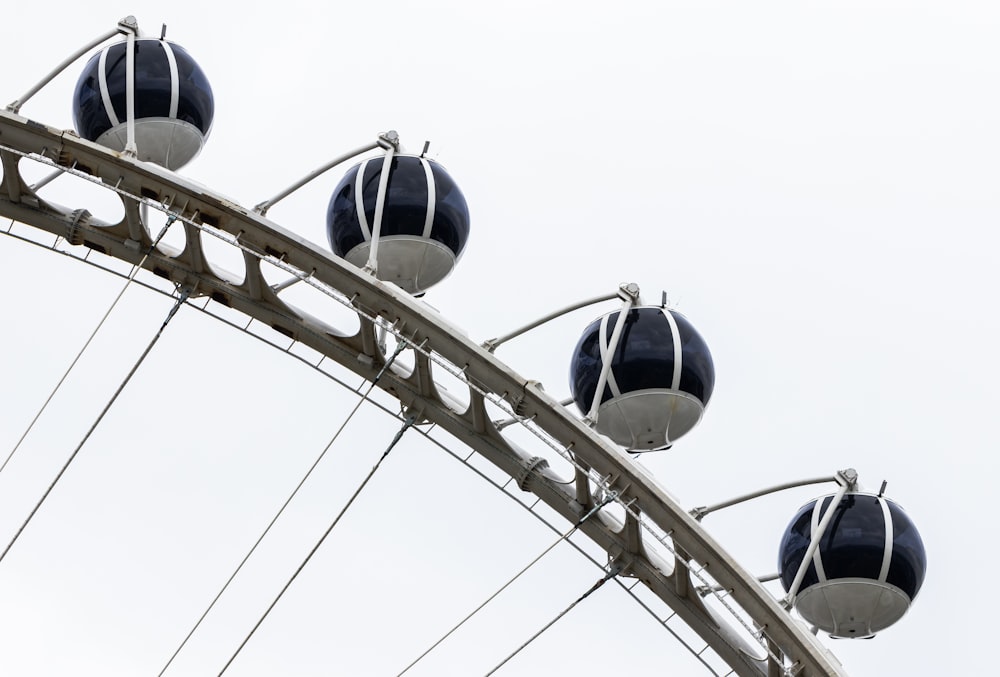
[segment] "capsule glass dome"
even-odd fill
[[[135,139],[138,158],[175,170],[188,163],[199,154],[210,132],[214,115],[214,97],[210,84],[200,67],[182,47],[164,40],[139,38],[134,41],[134,93]],[[127,40],[108,46],[89,60],[77,82],[73,103],[74,125],[80,136],[117,151],[125,150],[128,140],[127,119]]]
[[[865,493],[846,493],[836,508],[795,596],[795,608],[805,620],[834,637],[848,638],[869,637],[898,621],[910,607],[922,585],[926,569],[926,554],[920,536],[912,522],[898,505],[883,497]],[[779,548],[779,567],[782,585],[789,591],[824,513],[834,499],[832,495],[813,501],[801,508],[786,529]]]
[[[700,420],[712,394],[715,379],[714,364],[706,343],[685,317],[676,312],[658,306],[630,308],[614,355],[609,355],[611,339],[620,311],[603,316],[587,327],[574,350],[570,368],[570,386],[575,403],[585,415],[590,411],[605,362],[611,359],[611,367],[601,397],[595,426],[598,431],[629,450],[644,451],[665,448],[692,429]]]
[[[376,274],[379,279],[393,282],[411,294],[422,293],[451,273],[460,257],[468,240],[470,223],[468,207],[464,196],[452,178],[439,164],[424,157],[398,154],[392,157],[382,213],[377,249]],[[361,268],[367,264],[370,254],[375,224],[379,185],[385,157],[369,158],[350,169],[334,190],[327,212],[327,227],[330,244],[334,253]]]

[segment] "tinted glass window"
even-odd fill
[[[714,390],[715,374],[714,363],[706,343],[686,318],[678,313],[674,312],[673,316],[677,324],[681,339],[683,360],[680,387],[685,392],[692,394],[704,404],[708,403]]]
[[[93,141],[110,128],[111,123],[105,111],[101,95],[98,74],[99,55],[95,55],[87,63],[77,83],[74,98],[73,112],[75,129],[80,136],[88,140]]]
[[[573,353],[570,368],[570,385],[573,398],[581,412],[585,414],[589,411],[593,400],[602,366],[599,343],[599,333],[600,319],[591,323],[584,331]],[[610,391],[605,387],[605,393],[602,398],[602,402],[610,397]]]
[[[820,542],[820,550],[826,579],[850,578],[854,577],[878,580],[884,556],[886,535],[883,510],[877,497],[869,494],[845,494]],[[891,560],[886,582],[899,588],[913,600],[919,590],[926,570],[926,557],[922,541],[913,524],[901,509],[891,501],[884,499],[889,507],[893,531]],[[803,508],[796,514],[783,537],[779,551],[779,565],[783,587],[788,590],[809,545],[814,501]],[[808,573],[800,589],[804,589],[818,581],[814,566],[810,563]],[[828,506],[833,496],[823,497],[823,511]]]
[[[155,117],[169,118],[171,104],[172,80],[169,63],[160,40],[135,40],[135,115],[137,119]],[[178,105],[176,118],[194,125],[207,137],[214,117],[214,97],[207,79],[201,69],[184,49],[171,43],[178,70]],[[93,140],[112,127],[105,110],[100,88],[98,54],[89,61],[78,82],[74,103],[75,126],[83,138]],[[120,124],[127,120],[126,41],[108,46],[105,68],[108,93],[114,111]]]
[[[431,234],[432,238],[446,245],[457,255],[461,253],[464,248],[469,236],[470,219],[467,203],[464,196],[449,174],[434,163],[430,164],[435,179],[436,197],[435,216]]]
[[[882,508],[876,496],[861,494],[846,494],[842,500],[821,539],[820,548],[823,565],[828,579],[858,577],[878,580],[884,556],[886,535]],[[824,510],[833,498],[829,497],[824,500]]]
[[[382,222],[380,231],[382,235],[421,235],[424,227],[428,195],[424,169],[416,157],[394,156],[391,163],[391,171],[388,182]],[[365,211],[370,228],[374,231],[376,204],[381,171],[384,161],[384,156],[370,160],[366,167],[362,187]]]
[[[926,555],[922,539],[911,521],[898,505],[889,502],[893,526],[893,552],[887,582],[900,588],[912,598],[916,596],[922,584],[926,570]]]
[[[171,79],[168,61],[158,41],[139,40],[135,41],[135,114],[137,118],[154,117],[167,117],[170,109],[171,91]],[[126,121],[126,52],[127,44],[123,42],[109,47],[106,65],[107,85],[113,108],[120,122]]]
[[[426,173],[419,158],[410,156],[394,156],[391,165],[392,169],[387,186],[381,231],[382,236],[403,235],[422,236],[427,215],[428,190]],[[430,237],[449,247],[456,255],[460,254],[468,238],[469,230],[468,208],[464,197],[449,175],[434,163],[430,163],[435,183],[436,198],[434,219]],[[356,179],[360,165],[349,171],[335,190],[328,207],[328,234],[335,253],[342,256],[364,240],[356,209]],[[375,212],[381,172],[385,156],[373,158],[366,163],[361,188],[365,213],[370,231],[374,229]]]
[[[185,50],[179,46],[171,43],[177,65],[179,85],[179,100],[177,114],[177,119],[188,122],[198,128],[207,137],[210,132],[214,116],[214,96],[210,85],[203,71]]]
[[[668,388],[672,385],[674,366],[674,340],[671,326],[659,308],[635,308],[630,310],[625,322],[619,343],[616,348],[612,364],[616,382],[621,392],[630,392],[643,389]],[[607,324],[605,341],[610,342],[619,313],[614,313]]]
[[[354,247],[365,241],[357,214],[355,189],[356,179],[360,166],[352,167],[336,187],[330,199],[327,215],[327,232],[331,247],[334,253],[342,258]]]
[[[814,500],[799,510],[786,530],[779,547],[779,554],[778,565],[781,576],[781,582],[786,592],[790,589],[802,561],[810,545],[811,521],[812,512],[816,502]],[[800,589],[804,589],[818,582],[815,567],[810,563],[806,575],[801,584]]]
[[[613,360],[613,375],[621,393],[647,389],[664,389],[672,387],[674,375],[674,337],[670,323],[659,307],[643,307],[630,309]],[[683,356],[679,389],[696,397],[706,405],[714,388],[714,365],[707,347],[701,337],[684,317],[671,312],[677,324]],[[588,327],[574,354],[570,380],[574,398],[581,407],[589,410],[601,369],[600,348],[597,336],[599,321]],[[605,342],[609,344],[619,313],[610,314],[605,333]],[[611,399],[611,389],[606,387],[601,402]]]

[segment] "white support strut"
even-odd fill
[[[852,470],[840,472],[837,476],[840,486],[816,527],[811,530],[810,544],[797,571],[785,598],[785,603],[789,608],[793,605],[799,589],[809,567],[818,551],[821,539],[847,491],[853,486],[853,482],[846,474],[855,472]],[[852,475],[856,478],[856,474]]]
[[[604,323],[599,329],[599,342],[601,346],[602,368],[598,379],[594,396],[586,418],[587,422],[592,425],[597,423],[599,409],[605,386],[610,375],[614,358],[627,317],[635,302],[633,294],[623,294],[624,298],[616,323],[606,349],[603,344],[604,332]]]
[[[133,157],[137,156],[137,148],[135,134],[135,43],[136,33],[129,33],[127,37],[126,54],[126,118],[127,142],[124,150],[125,154]]]
[[[377,258],[382,226],[385,202],[388,184],[395,148],[391,146],[386,150],[381,167],[372,228],[369,256],[365,269],[373,275],[377,273],[378,262]],[[363,195],[359,194],[357,200],[363,209]]]

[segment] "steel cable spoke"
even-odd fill
[[[4,470],[35,425],[93,340],[132,283],[136,275],[176,218],[171,216],[157,237],[150,246],[139,263],[134,266],[127,277],[124,285],[105,313],[48,396],[10,452],[0,466],[0,473]]]
[[[181,305],[187,300],[191,290],[186,288],[179,296],[156,333],[123,380],[77,446],[57,474],[54,479],[0,555],[1,563],[10,550],[54,488],[100,423],[111,408],[119,396],[158,341]]]
[[[603,578],[599,580],[593,585],[589,589],[527,640],[512,653],[491,670],[487,673],[485,677],[492,675],[551,627],[580,603],[601,587],[609,580],[617,576],[618,572],[618,568],[612,568]]]
[[[284,512],[357,412],[366,401],[381,377],[407,345],[406,341],[400,341],[397,345],[395,352],[391,355],[379,372],[369,384],[362,396],[293,490],[255,542],[243,558],[190,630],[158,674],[161,677],[167,670],[197,630]]]
[[[571,537],[585,521],[614,499],[608,496],[577,521],[572,528],[568,530],[505,583],[446,633],[400,672],[396,677],[401,677],[474,616],[485,607],[557,546]]]
[[[325,541],[344,515],[372,478],[383,462],[402,437],[406,430],[414,424],[416,420],[415,415],[410,415],[404,421],[403,425],[370,471],[326,530],[259,619],[220,671],[218,675],[224,674],[281,598]]]
[[[481,480],[511,500],[516,505],[525,510],[554,534],[560,535],[562,531],[529,506],[523,503],[469,462],[474,453],[459,453],[431,434],[433,427],[426,429],[416,428],[418,433]],[[348,391],[356,393],[364,386],[354,387],[330,372],[320,368],[318,363],[288,350],[262,335],[250,332],[242,325],[199,305],[189,304],[189,307],[270,347],[280,351]],[[667,623],[676,613],[671,614],[665,619],[636,595],[631,586],[626,586],[619,578],[614,579],[626,594],[641,608],[711,674],[721,677],[722,673],[718,672]],[[128,275],[102,265],[86,256],[80,256],[59,252],[75,261],[98,269],[113,276],[127,279]],[[52,246],[12,233],[9,227],[1,233],[20,242],[53,251]],[[603,565],[571,539],[566,541],[586,560],[599,569],[603,569]],[[133,282],[155,293],[173,297],[169,292],[143,281],[137,277]],[[396,416],[395,412],[375,400],[368,399],[369,404],[388,416]],[[726,675],[735,674],[731,669]]]
[[[649,491],[653,502],[650,506],[622,503],[627,517],[635,517],[641,529],[640,534],[650,536],[670,553],[675,555],[676,564],[688,572],[690,576],[706,585],[710,585],[715,581],[706,579],[705,572],[709,565],[716,564],[718,554],[715,542],[704,536],[701,531],[682,522],[683,528],[676,535],[673,528],[663,527],[664,520],[677,512],[677,505],[650,486]],[[719,598],[721,604],[757,642],[776,634],[778,639],[788,641],[795,652],[789,656],[797,660],[796,665],[810,670],[817,666],[826,668],[829,662],[815,651],[811,639],[790,623],[786,622],[785,616],[773,612],[771,600],[758,594],[757,588],[748,585],[740,587],[744,598],[733,598],[735,605],[745,607],[751,602],[750,616],[756,622],[759,616],[770,622],[758,624],[756,629],[740,615],[737,609],[725,599]],[[260,256],[260,250],[239,241],[242,230],[232,239],[228,228],[225,233],[197,222],[197,211],[193,217],[179,217],[191,227],[218,237],[244,251],[299,276],[302,280],[343,304],[351,306],[359,291],[352,295],[341,292],[329,279],[320,279],[278,258]],[[564,427],[561,420],[543,420],[539,423],[526,420],[521,423],[544,444],[576,468],[581,477],[589,477],[599,491],[611,488],[606,482],[607,477],[599,477],[588,472],[595,464],[580,464],[577,460],[577,450],[573,447],[575,440],[567,444],[548,429]],[[719,635],[714,634],[703,617],[693,627],[698,634],[712,642],[713,647],[721,647],[727,662],[739,661],[741,665],[762,659],[750,654],[741,642],[719,641]],[[454,351],[446,351],[445,359],[438,358],[430,347],[426,352],[417,347],[417,352],[426,356],[437,366],[461,379],[469,366],[470,356],[460,341]],[[511,391],[509,387],[501,391],[496,389],[490,380],[468,378],[468,386],[471,391],[480,393],[486,401],[509,413],[510,409],[505,399]],[[721,572],[725,584],[742,584],[746,577],[741,569],[722,561],[725,566],[711,570]],[[422,327],[426,321],[432,329],[447,332],[448,327],[438,327],[433,319],[402,304],[404,311]],[[617,467],[619,459],[613,455],[606,459],[601,448],[588,443],[590,439],[585,436],[579,450],[588,454],[595,454]],[[709,555],[699,560],[689,560],[684,557],[684,546],[688,541],[707,549]],[[239,219],[239,225],[259,229],[282,240],[284,236],[280,230],[273,233],[262,225],[248,220]],[[626,465],[623,471],[628,478],[635,480],[640,488],[646,490],[646,478],[641,472],[634,475]],[[488,376],[494,376],[504,385],[509,386],[507,376],[498,369],[486,369],[490,365],[483,362]],[[306,251],[303,256],[293,260],[297,265],[302,260],[309,262],[313,252]],[[380,314],[361,311],[359,315],[374,320],[380,319]],[[531,402],[537,399],[534,389],[524,389]],[[764,650],[773,659],[778,659],[769,646],[764,645]],[[449,430],[460,425],[453,420],[445,420],[453,426],[444,425]],[[390,296],[384,300],[393,308],[396,301]],[[327,271],[327,278],[335,277],[339,271]],[[124,191],[116,185],[110,189],[124,195]],[[649,519],[650,511],[642,508],[655,508],[653,518]],[[673,603],[663,595],[658,595],[672,607]],[[544,407],[548,404],[543,398],[537,404]],[[378,291],[364,288],[365,293]],[[466,360],[454,360],[455,355]],[[460,370],[455,364],[464,364]],[[478,357],[473,351],[472,358]]]

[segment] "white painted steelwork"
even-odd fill
[[[804,677],[844,674],[834,658],[659,485],[623,451],[603,440],[532,381],[519,376],[487,350],[469,340],[425,304],[276,225],[268,219],[157,166],[145,163],[9,112],[0,112],[0,157],[3,167],[0,207],[2,215],[130,263],[137,264],[199,296],[208,296],[314,349],[371,381],[387,359],[378,342],[378,327],[385,327],[415,348],[412,373],[393,364],[377,383],[409,412],[437,424],[493,464],[574,524],[606,495],[613,493],[624,510],[625,524],[603,513],[583,523],[579,529],[602,548],[621,575],[638,579],[675,612],[739,675],[795,674]],[[85,208],[68,208],[46,202],[31,190],[20,174],[19,163],[25,156],[98,180],[121,195],[126,216],[118,224],[96,222]],[[261,275],[262,259],[350,305],[358,314],[361,329],[347,333],[284,303]],[[575,467],[575,483],[554,474],[545,459],[529,455],[502,436],[486,411],[487,401],[522,421],[531,420],[531,429]],[[175,257],[151,248],[151,237],[141,218],[143,204],[174,216],[185,225],[186,245]],[[201,243],[205,233],[218,236],[242,250],[247,275],[240,285],[223,279],[209,267]],[[469,387],[469,406],[461,408],[434,383],[437,370],[455,371]],[[697,590],[708,585],[730,593],[716,599],[734,615],[727,617],[707,606]]]

